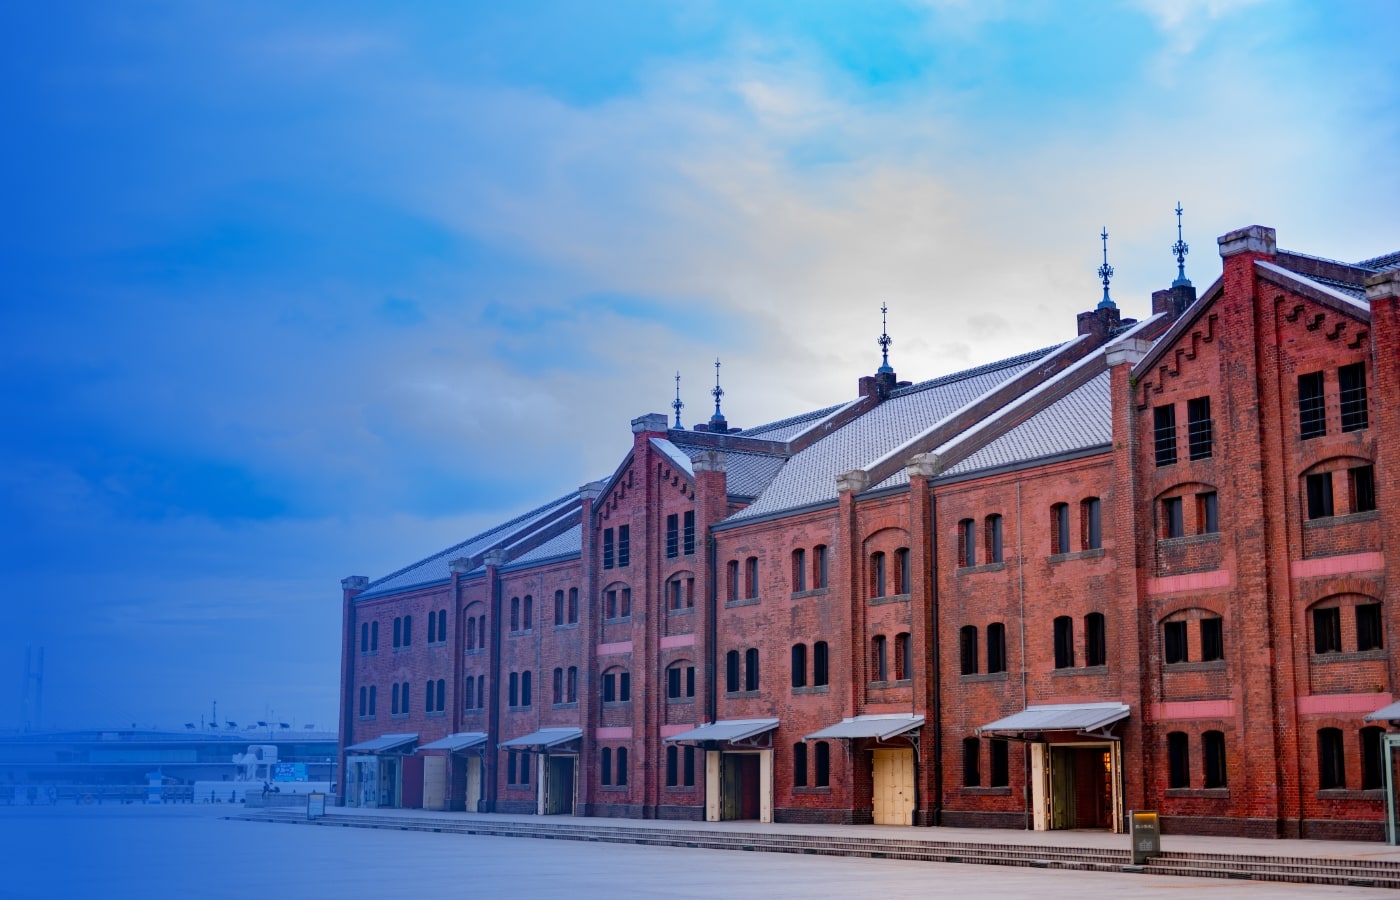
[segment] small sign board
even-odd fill
[[[324,817],[325,813],[326,794],[321,792],[312,792],[307,794],[307,819],[312,820]]]
[[[302,782],[309,781],[306,763],[276,763],[273,770],[273,780],[277,782]]]
[[[1129,815],[1132,861],[1132,865],[1142,865],[1150,858],[1161,854],[1160,828],[1159,815],[1156,811],[1130,811]]]

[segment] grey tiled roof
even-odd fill
[[[1256,267],[1289,278],[1306,285],[1310,285],[1317,290],[1330,295],[1351,306],[1369,311],[1369,303],[1365,298],[1364,290],[1357,294],[1353,285],[1346,285],[1347,290],[1333,286],[1336,282],[1330,279],[1324,279],[1313,276],[1304,275],[1292,270],[1284,268],[1266,260],[1260,259],[1255,262]]]
[[[1367,302],[1364,288],[1355,284],[1335,279],[1325,278],[1317,276],[1300,276],[1344,293],[1363,303]]]
[[[785,456],[732,449],[725,451],[728,494],[733,496],[754,497],[763,491],[782,467]],[[707,448],[705,445],[688,443],[684,433],[672,432],[671,441],[681,454],[688,456]]]
[[[1358,262],[1357,266],[1375,270],[1377,272],[1400,268],[1400,250],[1387,254]]]
[[[497,545],[505,545],[517,536],[539,525],[562,511],[570,504],[578,501],[578,493],[572,492],[538,508],[373,582],[356,598],[362,600],[411,588],[449,581],[451,577],[450,564],[452,560],[477,555]]]
[[[509,568],[524,567],[534,563],[572,555],[576,556],[581,554],[582,540],[582,525],[579,524],[510,561]]]
[[[899,447],[982,394],[1036,362],[1055,348],[1049,348],[900,389],[883,403],[793,456],[752,504],[730,517],[731,522],[837,499],[836,475],[863,467]]]
[[[786,441],[799,434],[842,408],[845,404],[839,404],[827,408],[796,416],[741,431],[741,435],[752,437],[775,441]]]
[[[684,472],[693,477],[694,473],[691,461],[689,456],[669,440],[652,438],[651,443],[656,449],[662,453]]]

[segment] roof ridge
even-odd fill
[[[1351,264],[1357,267],[1375,269],[1384,269],[1396,264],[1400,264],[1400,250],[1397,250]]]
[[[1044,348],[938,377],[899,388],[891,393],[890,398],[898,397],[957,382],[998,370],[1036,361],[1063,346],[1069,342],[1062,342]]]
[[[804,420],[826,416],[846,405],[845,403],[839,403],[834,405],[817,410],[795,415],[758,426],[743,429],[739,434],[752,437],[754,433],[767,429],[773,429],[799,423]]]
[[[443,550],[425,557],[398,570],[373,581],[365,588],[366,592],[375,587],[427,563],[475,542],[521,523],[569,500],[575,494],[569,493],[503,523],[457,543]]]

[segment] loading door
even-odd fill
[[[874,792],[873,805],[873,820],[875,824],[896,825],[912,825],[914,808],[914,758],[912,749],[879,749],[872,751]]]
[[[479,812],[479,804],[481,797],[482,773],[482,757],[474,755],[467,758],[466,763],[466,771],[465,808],[467,812]]]
[[[545,814],[554,815],[572,815],[574,811],[576,756],[570,755],[550,755],[548,759],[548,776]]]
[[[447,794],[447,758],[444,754],[423,757],[423,808],[429,810],[442,810],[446,808]]]
[[[759,756],[753,753],[723,753],[722,758],[722,816],[723,820],[760,819],[760,791]]]

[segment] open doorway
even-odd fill
[[[545,757],[547,768],[544,788],[545,792],[545,804],[544,813],[548,815],[573,815],[575,808],[575,788],[577,761],[577,755],[550,755]]]
[[[760,778],[759,755],[755,753],[723,753],[722,758],[722,808],[721,819],[726,820],[756,820],[760,818]]]
[[[1031,747],[1033,813],[1035,830],[1090,829],[1106,829],[1121,833],[1124,829],[1120,744],[1064,744],[1033,743]]]

